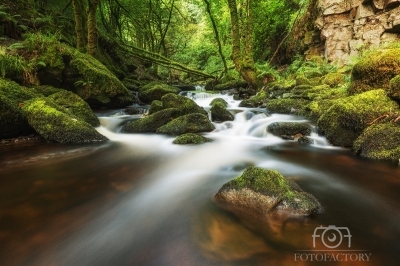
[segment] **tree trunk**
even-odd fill
[[[251,88],[256,89],[258,85],[257,80],[256,70],[254,64],[252,49],[252,38],[253,24],[251,10],[251,0],[246,0],[246,5],[242,11],[240,18],[238,13],[236,0],[228,0],[228,4],[230,12],[232,28],[232,59],[235,65],[236,70],[238,71],[245,81],[247,81]]]
[[[84,4],[83,0],[72,0],[72,4],[74,13],[75,23],[76,43],[76,47],[77,49],[82,51],[85,49],[86,45],[86,36],[85,23],[86,19],[85,12]]]
[[[204,0],[204,1],[206,5],[206,10],[210,18],[214,32],[218,47],[218,51],[220,55],[222,62],[223,62],[224,70],[223,75],[224,73],[226,74],[228,73],[228,69],[225,57],[222,50],[222,47],[220,39],[219,34],[216,23],[213,16],[212,17],[211,6],[209,0]]]
[[[96,11],[100,0],[89,0],[88,3],[89,3],[88,7],[88,36],[87,53],[93,56],[96,56],[98,52],[98,32],[96,18]]]

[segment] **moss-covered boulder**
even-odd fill
[[[193,113],[198,113],[202,114],[207,115],[207,112],[194,101],[193,100],[183,96],[171,93],[164,95],[161,99],[163,108],[176,108],[180,110],[180,115],[183,115]]]
[[[253,96],[240,102],[239,107],[247,107],[252,108],[261,107],[265,106],[265,105],[269,98],[267,92],[263,91],[260,91],[260,92]]]
[[[322,83],[327,85],[331,87],[332,88],[338,87],[340,85],[345,83],[344,75],[340,73],[334,72],[330,73],[327,73],[329,74],[325,75],[322,81]]]
[[[213,89],[219,91],[232,89],[237,88],[246,88],[248,87],[248,83],[244,81],[236,80],[231,80],[224,83],[215,85]]]
[[[95,58],[87,54],[82,53],[50,36],[39,34],[27,34],[23,44],[27,54],[34,55],[36,62],[40,62],[37,66],[37,77],[41,85],[49,85],[73,91],[93,106],[124,106],[133,103],[133,99],[130,92],[114,74]],[[35,75],[30,73],[32,77]]]
[[[189,144],[202,144],[207,142],[211,142],[212,140],[201,135],[193,133],[187,133],[182,135],[181,135],[174,139],[173,143],[176,144],[184,145]]]
[[[158,82],[153,82],[144,86],[139,89],[139,95],[138,95],[140,100],[146,103],[150,103],[155,100],[161,100],[161,99],[164,95],[172,93],[177,95],[180,91],[180,89],[175,87],[169,86],[169,85]],[[164,108],[168,108],[170,107],[166,107]]]
[[[53,141],[61,143],[81,143],[100,142],[108,139],[95,130],[92,125],[80,119],[78,116],[70,115],[67,108],[57,105],[53,100],[44,98],[34,98],[23,103],[22,111],[30,126],[40,135],[45,139],[49,141]]]
[[[68,110],[68,113],[74,116],[78,119],[86,122],[95,127],[100,126],[100,123],[98,119],[91,109],[89,105],[81,98],[77,95],[69,91],[62,90],[62,91],[53,94],[47,97],[52,100],[59,106],[61,106]]]
[[[211,112],[212,121],[217,122],[233,121],[234,119],[234,115],[226,109],[223,103],[217,102],[213,104],[210,110]]]
[[[28,124],[23,114],[20,109],[25,101],[33,98],[42,96],[34,90],[36,89],[32,89],[21,86],[14,82],[9,80],[0,78],[0,139],[16,137],[23,134],[28,134],[33,132],[33,130]]]
[[[268,101],[266,105],[267,110],[271,113],[290,114],[299,114],[303,112],[302,110],[311,102],[307,100],[300,98],[298,99],[287,98],[283,99],[273,99]]]
[[[126,133],[149,133],[156,132],[158,128],[166,124],[176,117],[179,112],[179,110],[175,108],[168,108],[144,117],[127,123],[121,128],[121,132]]]
[[[277,136],[292,136],[300,134],[304,136],[310,135],[312,131],[310,125],[302,123],[296,122],[276,122],[269,124],[267,127],[267,131]]]
[[[221,98],[216,98],[212,100],[209,105],[212,106],[217,103],[218,103],[222,104],[224,108],[227,108],[228,106],[228,102],[225,102],[227,101]]]
[[[181,116],[164,125],[157,129],[157,133],[173,135],[180,135],[186,133],[192,133],[209,132],[214,130],[215,128],[206,115],[197,113],[192,113],[187,115]]]
[[[262,168],[250,166],[246,168],[242,175],[224,184],[215,196],[216,201],[230,209],[240,209],[261,215],[264,215],[273,212],[283,212],[289,215],[296,215],[307,216],[313,214],[320,213],[324,210],[321,205],[315,197],[310,194],[303,191],[298,185],[291,181],[286,180],[280,173],[275,170],[267,170]]]
[[[151,104],[149,110],[149,114],[152,114],[162,110],[163,108],[164,110],[163,105],[163,103],[159,100],[153,100]]]
[[[393,79],[390,80],[390,84],[389,89],[387,92],[388,96],[393,99],[399,102],[400,102],[400,75],[398,75],[393,78]]]
[[[332,102],[332,106],[324,112],[317,122],[318,125],[325,134],[330,143],[337,146],[351,147],[356,139],[369,124],[381,116],[393,112],[400,112],[398,104],[387,97],[384,89],[368,91],[357,95],[336,100]]]
[[[387,123],[381,124],[373,125],[367,128],[357,139],[354,143],[352,150],[357,154],[363,157],[374,159],[392,160],[399,161],[400,159],[400,125],[393,123]]]
[[[390,80],[400,73],[400,48],[394,48],[392,49],[380,49],[368,53],[357,63],[355,65],[352,70],[351,85],[349,92],[352,95],[379,88],[385,89],[385,90],[389,89],[389,84]]]

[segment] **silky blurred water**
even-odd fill
[[[154,134],[119,134],[122,125],[131,119],[139,119],[141,115],[127,116],[118,110],[98,112],[102,124],[97,130],[111,140],[105,143],[92,145],[66,145],[46,143],[36,143],[14,146],[0,146],[0,265],[309,265],[397,265],[400,258],[400,168],[396,163],[375,161],[358,158],[348,150],[330,146],[323,137],[313,133],[315,144],[306,146],[295,141],[283,140],[266,132],[268,124],[279,121],[310,122],[301,117],[287,115],[267,114],[265,110],[242,108],[229,96],[202,95],[196,101],[207,110],[213,97],[225,97],[234,116],[235,121],[215,124],[216,130],[205,135],[214,141],[201,145],[172,145],[173,137]],[[238,175],[249,165],[278,170],[287,178],[295,181],[305,190],[320,200],[325,209],[325,213],[303,219],[295,218],[282,221],[273,217],[259,219],[243,216],[237,217],[221,209],[212,199],[222,185]],[[351,233],[351,247],[346,246],[346,239],[337,249],[329,249],[330,253],[358,250],[370,254],[370,261],[315,262],[296,260],[296,253],[324,248],[321,239],[317,239],[317,246],[313,246],[313,231],[320,225],[324,227],[331,225],[348,229]]]

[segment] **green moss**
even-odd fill
[[[311,84],[308,78],[307,79],[304,75],[300,75],[295,78],[296,82],[296,86],[305,85],[311,85]]]
[[[178,116],[179,110],[175,108],[168,108],[144,117],[130,122],[126,124],[122,127],[121,132],[126,133],[147,133],[156,132],[157,129],[171,121],[174,118]]]
[[[357,139],[354,143],[352,150],[357,154],[363,157],[374,159],[391,160],[400,161],[400,125],[392,123],[386,123],[382,124],[373,125],[367,128]]]
[[[351,87],[349,92],[351,95],[360,93],[378,88],[389,89],[389,81],[394,77],[400,73],[400,48],[394,48],[392,49],[382,49],[374,51],[368,53],[353,67],[351,80]]]
[[[197,134],[191,133],[187,133],[177,137],[173,142],[175,144],[185,145],[188,144],[202,144],[207,142],[211,142],[212,140],[203,136]]]
[[[196,113],[192,113],[187,115],[181,116],[173,120],[167,124],[158,128],[156,132],[159,133],[173,135],[180,135],[186,133],[190,133],[209,132],[215,129],[214,125],[209,121],[208,117],[202,114]]]
[[[227,108],[228,106],[228,104],[224,99],[220,98],[216,98],[212,100],[209,105],[212,106],[217,103],[222,104],[224,108]]]
[[[319,121],[318,120],[324,112],[325,112],[332,106],[333,102],[332,100],[324,100],[326,99],[323,100],[313,101],[307,105],[304,111],[304,115],[312,121],[315,122]]]
[[[254,96],[248,99],[246,99],[240,102],[239,107],[248,107],[252,108],[261,107],[266,103],[269,97],[268,96],[267,92],[264,91],[260,91]]]
[[[21,134],[26,134],[32,131],[31,127],[28,125],[20,109],[23,105],[25,101],[33,98],[43,96],[34,89],[29,88],[21,86],[14,82],[7,79],[0,78],[0,139],[7,138],[15,137]]]
[[[95,127],[100,126],[100,122],[87,103],[84,101],[77,95],[69,91],[62,90],[49,96],[48,98],[54,101],[58,105],[63,107],[67,109],[68,113],[72,115],[78,119],[86,122]]]
[[[149,110],[149,114],[152,114],[162,110],[163,108],[163,103],[159,100],[153,100],[151,104]]]
[[[340,73],[336,73],[336,72],[334,73],[329,73],[326,75],[324,77],[322,82],[327,85],[328,85],[332,88],[337,87],[340,85],[345,83],[345,81],[343,75]]]
[[[207,113],[203,108],[198,105],[192,100],[186,97],[172,93],[171,93],[164,95],[161,99],[163,107],[164,108],[176,108],[180,110],[180,115],[183,115],[191,113],[198,113],[202,114],[207,115]]]
[[[214,88],[214,90],[218,91],[227,90],[235,88],[247,88],[248,85],[247,82],[242,81],[238,80],[231,80],[221,84],[217,84]]]
[[[224,104],[219,102],[217,102],[213,104],[210,110],[211,112],[212,120],[216,122],[218,122],[233,121],[235,116],[226,109]]]
[[[310,126],[306,124],[295,122],[276,122],[269,124],[267,128],[268,132],[269,132],[273,134],[279,136],[285,135],[286,136],[292,136],[297,134],[301,134],[305,136],[310,135],[312,130]]]
[[[59,106],[49,99],[41,98],[35,98],[25,102],[22,110],[30,126],[45,139],[49,141],[53,141],[63,143],[79,143],[98,142],[107,140],[107,138],[98,133],[91,125],[74,117],[67,114],[68,112],[65,108]]]
[[[348,147],[352,146],[354,141],[368,125],[368,123],[372,122],[374,119],[391,112],[398,112],[399,108],[396,103],[388,98],[384,90],[373,90],[357,95],[332,101],[332,106],[325,112],[322,114],[317,123],[318,125],[325,134],[328,140],[334,145]]]
[[[267,109],[270,113],[279,113],[284,114],[297,113],[301,113],[302,111],[310,101],[303,99],[296,99],[286,98],[284,99],[273,99],[268,101],[266,105]]]
[[[295,183],[287,180],[276,170],[268,170],[257,167],[251,166],[246,168],[242,175],[235,178],[224,185],[218,193],[216,197],[217,199],[221,199],[220,194],[225,192],[234,191],[245,191],[240,197],[242,198],[238,203],[250,208],[253,207],[242,203],[243,200],[250,200],[254,202],[266,202],[266,205],[275,204],[274,206],[265,206],[265,209],[270,210],[290,210],[292,214],[310,215],[310,214],[322,212],[323,210],[321,205],[312,195],[305,192]],[[253,199],[248,199],[246,189],[259,193],[259,195],[255,194],[250,197]],[[263,200],[261,195],[264,195],[275,200],[269,201]],[[254,197],[259,197],[259,200],[254,201]],[[261,206],[255,206],[257,210]]]
[[[62,91],[65,91],[62,89],[56,88],[52,86],[46,85],[42,85],[40,86],[34,86],[33,89],[35,89],[36,92],[41,94],[45,96],[49,96],[55,93]]]
[[[161,99],[164,95],[172,93],[173,94],[178,94],[180,91],[180,89],[175,87],[169,86],[169,85],[157,82],[153,82],[153,83],[148,84],[140,89],[139,92],[139,98],[144,102],[149,103],[155,100],[161,100]],[[170,107],[166,107],[164,108],[168,108]]]
[[[393,79],[390,80],[390,86],[388,92],[388,96],[395,100],[400,101],[400,75],[398,75],[393,78]]]

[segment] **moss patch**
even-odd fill
[[[390,80],[390,86],[388,92],[387,92],[389,97],[399,102],[400,102],[400,75],[396,75],[393,79]]]
[[[224,104],[219,102],[217,102],[213,104],[210,110],[211,112],[212,120],[216,122],[218,122],[233,121],[235,116],[226,109]]]
[[[73,116],[67,115],[68,111],[63,107],[59,106],[49,99],[41,98],[35,98],[25,102],[22,110],[27,119],[30,126],[45,139],[49,141],[53,141],[63,143],[79,143],[100,142],[108,139],[99,133],[89,124],[80,120]]]
[[[367,53],[353,68],[352,73],[351,82],[351,86],[349,93],[352,95],[360,93],[378,88],[389,89],[389,81],[394,77],[400,73],[400,48],[394,48],[392,49],[382,49]]]
[[[156,132],[158,128],[166,124],[176,117],[179,112],[179,110],[175,108],[168,108],[147,116],[133,121],[126,124],[122,127],[121,132],[126,133],[147,133]]]
[[[180,110],[180,115],[183,115],[191,113],[198,113],[202,114],[207,115],[207,113],[203,108],[198,105],[192,100],[186,97],[172,93],[171,93],[164,95],[161,99],[163,107],[164,108],[176,108]]]
[[[261,91],[254,96],[248,99],[246,99],[240,102],[239,107],[246,107],[253,108],[260,107],[264,106],[268,99],[269,98],[267,92],[263,91]]]
[[[392,123],[386,123],[384,124],[372,125],[365,130],[357,139],[354,143],[352,150],[357,154],[363,157],[374,159],[394,160],[396,161],[400,160],[400,125]]]
[[[317,122],[322,131],[324,131],[327,138],[333,145],[348,147],[351,147],[354,141],[368,125],[371,122],[375,119],[385,114],[392,112],[398,112],[399,108],[396,103],[388,98],[384,90],[374,90],[353,96],[336,100],[332,102],[333,105],[325,112],[322,115]]]
[[[311,128],[309,125],[295,122],[275,122],[268,125],[267,130],[271,133],[275,135],[280,136],[284,135],[286,136],[290,136],[298,134],[301,134],[305,136],[311,134]]]
[[[297,114],[302,113],[302,111],[310,101],[303,99],[296,99],[286,98],[284,99],[273,99],[268,101],[266,106],[268,111],[271,113],[274,113],[287,114],[293,113]]]
[[[190,133],[209,132],[215,129],[214,125],[209,121],[208,117],[202,114],[197,113],[194,113],[182,116],[181,116],[173,120],[167,124],[157,129],[157,133],[167,134],[172,135],[180,135],[186,133]]]
[[[211,142],[212,140],[203,136],[197,134],[191,133],[187,133],[177,137],[173,142],[175,144],[185,145],[188,144],[202,144],[207,142]]]
[[[224,108],[227,108],[228,106],[228,104],[224,99],[220,98],[216,98],[212,100],[209,105],[212,106],[217,103],[222,104]]]
[[[149,114],[152,114],[162,110],[163,108],[163,103],[159,100],[153,100],[151,104],[149,110]]]
[[[242,175],[226,183],[219,191],[215,197],[220,202],[236,205],[260,213],[266,213],[275,210],[280,210],[289,211],[291,214],[306,215],[322,212],[322,206],[313,196],[303,191],[293,182],[286,180],[277,170],[268,170],[257,167],[251,166],[246,168]]]
[[[149,103],[155,100],[161,100],[161,98],[165,95],[170,93],[177,94],[180,92],[180,89],[175,87],[169,86],[169,85],[157,82],[152,82],[140,88],[139,92],[139,96],[140,100],[146,103]],[[164,108],[168,108],[170,107],[166,107]]]

